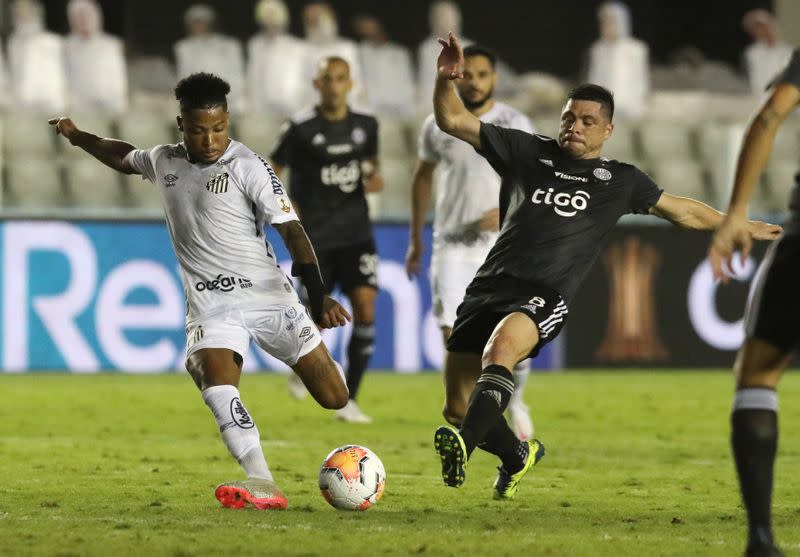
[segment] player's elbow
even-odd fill
[[[437,110],[435,113],[435,120],[438,128],[447,133],[452,134],[456,131],[457,127],[457,120],[454,116],[447,113],[445,111]]]

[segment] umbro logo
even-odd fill
[[[228,173],[223,173],[215,176],[210,180],[206,184],[206,189],[213,193],[223,193],[227,192],[228,188],[228,183],[229,177]]]

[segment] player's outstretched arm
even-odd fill
[[[748,206],[757,182],[765,167],[770,155],[778,129],[787,116],[800,104],[800,88],[790,83],[781,83],[776,86],[748,127],[738,159],[733,188],[729,204],[728,213],[713,238],[709,250],[709,257],[715,277],[724,283],[730,279],[724,268],[730,268],[734,251],[741,249],[742,259],[746,258],[751,248],[751,240],[747,230],[747,218]]]
[[[433,101],[436,124],[443,131],[470,144],[476,149],[480,149],[480,120],[466,109],[463,103],[456,93],[453,80],[463,78],[463,69],[464,63],[463,50],[456,36],[451,32],[447,41],[438,39],[443,48],[437,62],[437,78],[435,84]]]
[[[352,319],[348,312],[337,302],[326,295],[317,260],[315,253],[304,229],[298,220],[294,220],[283,223],[273,225],[281,236],[292,258],[292,275],[300,277],[307,290],[312,317],[321,328],[332,328],[338,326],[343,326]]]
[[[670,222],[678,227],[696,230],[717,230],[722,224],[727,215],[699,201],[689,198],[663,193],[656,204],[650,209],[650,213]],[[750,238],[758,240],[772,240],[777,238],[783,230],[780,226],[760,221],[745,221],[747,233]]]
[[[422,160],[418,160],[412,179],[411,196],[411,218],[409,224],[409,245],[406,256],[405,267],[409,279],[420,273],[422,256],[424,252],[424,245],[422,237],[426,214],[432,192],[433,174],[437,163]]]
[[[48,120],[48,123],[53,126],[57,134],[63,135],[73,145],[81,148],[104,164],[122,173],[129,174],[136,174],[139,172],[126,161],[126,157],[135,147],[123,141],[107,138],[101,138],[93,134],[80,130],[69,117],[59,117]]]

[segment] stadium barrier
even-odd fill
[[[22,221],[0,222],[1,283],[0,359],[3,371],[64,370],[89,373],[104,370],[147,373],[184,369],[184,295],[168,233],[164,222],[104,222]],[[380,291],[377,302],[377,341],[371,367],[406,372],[440,368],[443,355],[441,336],[431,311],[430,287],[427,279],[408,281],[403,267],[409,233],[406,225],[377,225],[375,231],[380,261],[378,272]],[[253,347],[245,357],[246,370],[286,370],[284,365]],[[326,332],[323,336],[338,360],[344,361],[350,326]],[[560,365],[558,344],[546,348],[533,365],[548,369]],[[279,237],[271,231],[268,236],[284,269],[288,269],[288,255]],[[425,262],[426,269],[431,255],[428,251]],[[430,230],[426,231],[429,246]]]
[[[729,367],[744,337],[743,314],[748,294],[757,266],[767,248],[767,242],[757,242],[750,257],[744,265],[735,265],[735,280],[723,287],[715,282],[706,255],[710,239],[710,234],[682,230],[667,226],[618,226],[611,234],[611,239],[571,305],[566,337],[565,362],[568,367]]]

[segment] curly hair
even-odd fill
[[[215,75],[201,72],[192,74],[180,80],[175,89],[175,97],[179,101],[181,110],[189,110],[201,108],[210,108],[221,105],[227,111],[227,102],[226,95],[230,93],[230,86],[226,81]]]

